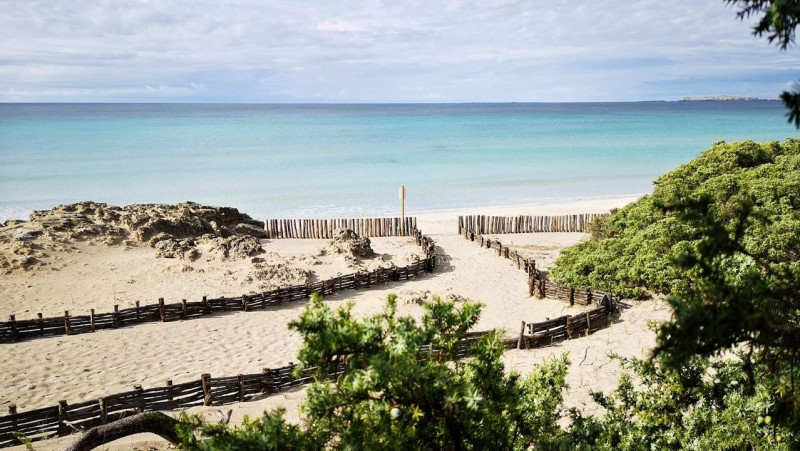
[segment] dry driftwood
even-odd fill
[[[97,426],[90,429],[65,451],[87,451],[127,436],[142,433],[153,433],[176,445],[180,442],[176,430],[179,421],[160,412],[144,412],[103,425]]]

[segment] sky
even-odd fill
[[[0,0],[0,102],[248,102],[271,103],[312,102],[360,103],[407,102],[552,102],[674,100],[687,96],[735,95],[773,98],[792,85],[800,73],[796,47],[783,52],[763,38],[751,36],[752,22],[738,20],[734,9],[721,0],[449,0],[260,0]]]

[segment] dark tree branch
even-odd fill
[[[788,116],[788,122],[793,123],[798,128],[800,128],[800,93],[796,89],[792,92],[786,91],[783,92],[780,97],[786,107],[789,111]]]
[[[180,443],[176,428],[181,422],[160,412],[144,412],[107,424],[94,427],[89,430],[69,447],[64,451],[87,451],[127,436],[142,433],[153,433],[176,445]]]
[[[753,29],[753,35],[760,37],[766,35],[769,43],[776,43],[782,51],[795,41],[795,30],[800,22],[800,1],[796,0],[724,0],[728,4],[742,7],[736,15],[741,21],[751,16],[763,14],[758,23]]]

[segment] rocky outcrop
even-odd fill
[[[146,245],[157,249],[159,257],[195,260],[203,254],[224,259],[246,258],[260,251],[259,238],[266,238],[263,222],[256,220],[234,208],[205,206],[194,202],[186,202],[175,205],[159,204],[137,204],[120,207],[96,202],[81,202],[32,213],[28,222],[9,221],[0,228],[0,271],[6,272],[18,269],[29,269],[41,264],[46,250],[63,250],[73,243],[82,241],[110,245]]]
[[[334,231],[333,237],[323,251],[323,253],[332,254],[347,254],[345,255],[361,258],[372,258],[376,255],[371,246],[369,238],[360,236],[354,231],[348,228],[339,228]]]

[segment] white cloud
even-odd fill
[[[95,0],[27,0],[23,2],[0,0],[5,13],[0,17],[3,45],[0,49],[0,100],[12,100],[8,92],[31,93],[31,98],[57,100],[124,98],[131,100],[156,95],[142,87],[176,87],[162,90],[157,95],[178,100],[283,101],[299,100],[340,101],[482,101],[627,100],[683,96],[683,92],[653,88],[662,80],[745,77],[752,95],[774,95],[786,82],[760,80],[758,74],[798,68],[792,51],[783,53],[750,35],[750,24],[739,22],[723,2],[597,0],[547,1],[383,1],[375,0],[328,2],[175,0],[171,1]],[[205,85],[205,89],[193,89],[191,84]]]
[[[188,86],[148,86],[101,88],[61,88],[24,90],[8,89],[0,93],[2,97],[14,101],[37,101],[58,98],[70,101],[90,101],[100,99],[122,99],[134,97],[146,100],[168,99],[178,97],[190,97],[205,90],[204,86],[196,84]]]

